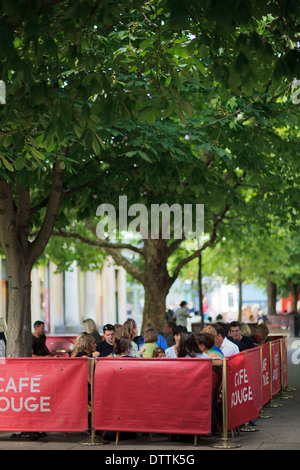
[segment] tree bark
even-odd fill
[[[203,297],[202,278],[202,255],[200,254],[198,258],[198,281],[199,301],[199,312],[201,319],[201,328],[204,328],[204,316],[203,301]]]
[[[158,283],[154,282],[154,283],[145,284],[144,287],[145,294],[144,297],[145,301],[143,310],[143,314],[142,329],[146,322],[151,322],[156,330],[159,332],[162,331],[165,318],[166,318],[166,298],[167,294],[161,287]]]
[[[30,278],[32,265],[15,260],[7,259],[8,285],[8,310],[7,355],[14,357],[26,357],[31,356],[31,282]]]
[[[292,297],[292,310],[293,312],[297,312],[297,306],[299,298],[300,292],[300,283],[290,283],[290,290]]]
[[[166,240],[162,239],[149,239],[145,240],[144,247],[145,264],[143,284],[145,291],[145,300],[143,312],[143,324],[150,321],[158,331],[162,330],[165,318],[166,310],[166,297],[169,291],[171,284],[170,277],[167,268],[168,249]]]

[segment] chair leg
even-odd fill
[[[116,445],[118,445],[119,437],[120,432],[118,430],[116,433]]]
[[[194,437],[194,446],[197,446],[198,439],[198,435],[195,434]]]

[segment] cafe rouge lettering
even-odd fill
[[[41,388],[40,390],[42,376],[28,377],[21,377],[17,379],[12,377],[7,379],[0,377],[0,413],[10,410],[16,412],[24,411],[33,412],[37,411],[44,412],[51,412],[50,405],[50,396],[41,396]]]

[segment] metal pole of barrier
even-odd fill
[[[223,436],[221,439],[221,442],[211,445],[211,447],[221,449],[225,449],[236,448],[241,447],[241,445],[228,441],[228,420],[227,397],[227,367],[226,363],[227,359],[223,357],[222,362],[222,404],[223,424],[223,428],[222,432]]]
[[[290,395],[287,395],[285,390],[284,389],[284,377],[283,354],[283,338],[280,338],[280,356],[281,374],[281,390],[279,398],[282,399],[290,399],[294,398]]]
[[[269,348],[270,364],[270,397],[271,395],[270,401],[268,407],[273,408],[277,408],[282,406],[282,404],[277,403],[273,401],[273,376],[272,357],[272,340],[269,344]]]
[[[262,352],[263,354],[263,349],[264,348],[260,347],[260,356],[261,374],[261,394],[263,400],[263,359]],[[264,419],[268,419],[273,417],[273,415],[269,414],[265,414],[263,408],[260,411],[259,418]]]
[[[96,358],[92,358],[91,360],[89,357],[88,361],[89,361],[88,365],[90,374],[91,396],[91,412],[90,410],[91,416],[90,422],[91,424],[91,438],[86,441],[81,442],[81,445],[85,445],[92,446],[108,444],[109,442],[97,437],[96,434],[93,421],[94,401],[94,380],[95,368],[97,360]]]

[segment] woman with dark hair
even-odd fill
[[[114,353],[119,357],[133,357],[130,355],[131,349],[131,340],[125,336],[121,336],[121,338],[115,338],[114,343]]]
[[[198,342],[195,333],[191,332],[185,332],[187,333],[182,333],[179,344],[178,351],[178,357],[182,357],[203,358],[209,358],[209,356],[205,353],[200,351]]]
[[[212,334],[206,333],[201,333],[196,335],[200,351],[204,352],[205,353],[210,357],[214,357],[213,364],[214,365],[222,367],[222,359],[224,356],[221,350],[216,350],[214,349],[215,343],[214,337]]]
[[[178,348],[181,336],[182,333],[187,332],[187,328],[181,325],[178,325],[173,328],[173,335],[175,343],[174,346],[172,346],[168,348],[165,350],[166,356],[167,357],[173,358],[177,358],[178,356]]]

